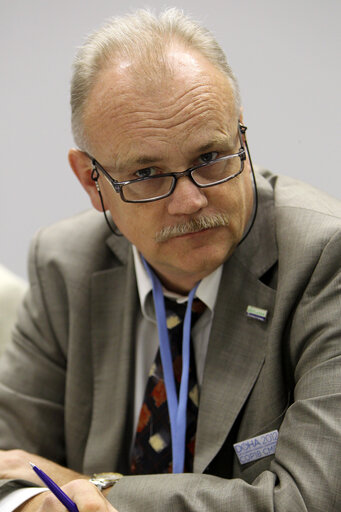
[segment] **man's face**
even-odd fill
[[[192,166],[239,150],[238,121],[231,87],[225,77],[200,55],[174,49],[168,56],[175,70],[173,76],[165,79],[162,87],[148,87],[147,79],[143,87],[136,85],[129,71],[131,64],[124,62],[104,71],[89,98],[86,111],[85,124],[93,155],[112,176],[119,181],[157,173],[182,171]],[[124,203],[102,174],[99,181],[105,204],[120,231],[135,245],[151,265],[168,288],[178,291],[188,291],[201,279],[213,271],[229,257],[241,239],[252,210],[252,189],[249,164],[245,162],[243,173],[232,181],[205,189],[198,189],[188,177],[178,179],[173,195],[155,202],[140,204]],[[204,216],[209,217],[222,213],[228,220],[228,225],[188,233],[160,241],[156,238],[163,228],[181,225]]]

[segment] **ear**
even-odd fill
[[[96,184],[95,180],[91,177],[92,173],[93,167],[91,160],[87,154],[77,149],[70,149],[68,156],[69,163],[73,171],[83,187],[89,196],[92,204],[95,209],[102,212],[102,208],[98,191],[97,192]]]
[[[240,106],[239,117],[239,121],[242,125],[243,123],[243,112],[244,110],[243,106]]]
[[[243,106],[241,106],[240,109],[238,122],[242,125],[244,124],[243,121]],[[245,132],[242,133],[242,138],[244,142],[245,143],[246,143],[246,139]]]

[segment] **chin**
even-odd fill
[[[187,273],[197,274],[201,279],[209,274],[218,268],[221,264],[225,262],[233,251],[233,249],[229,248],[226,250],[217,250],[210,246],[209,250],[193,250],[186,254],[183,260],[179,262],[179,266]]]

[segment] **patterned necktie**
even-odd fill
[[[131,474],[145,474],[172,473],[172,452],[170,424],[167,402],[166,390],[164,382],[161,358],[159,349],[149,374],[144,399],[139,418],[131,462]],[[186,304],[180,304],[165,298],[167,324],[172,355],[173,367],[177,392],[179,397],[182,368],[182,333]],[[188,391],[185,461],[185,471],[192,473],[198,408],[198,390],[195,366],[191,339],[191,350]],[[192,327],[200,313],[192,313]]]

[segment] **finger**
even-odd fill
[[[117,512],[116,510],[108,501],[95,485],[86,480],[75,480],[62,487],[65,493],[75,502],[80,512]]]
[[[33,510],[36,512],[66,512],[65,506],[50,492],[46,490],[40,497],[41,499],[38,507],[32,500],[33,509],[29,508],[28,510],[33,512]]]

